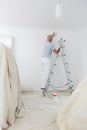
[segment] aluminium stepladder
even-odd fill
[[[46,85],[43,91],[43,96],[46,96],[46,94],[49,88],[51,88],[55,90],[56,91],[62,90],[66,90],[66,89],[70,90],[71,94],[72,93],[74,89],[73,88],[73,83],[71,77],[71,73],[69,67],[69,63],[67,61],[66,55],[67,57],[67,55],[65,51],[65,44],[66,40],[63,40],[62,37],[59,41],[59,46],[61,49],[60,53],[57,55],[56,56],[53,64],[52,65],[51,69],[50,70],[49,75],[47,80]],[[56,67],[57,64],[56,63],[57,58],[60,58],[60,55],[62,57],[62,61],[64,66],[65,73],[66,75],[67,83],[62,86],[56,87],[55,86],[51,84],[51,80],[54,73],[53,71],[54,67]]]

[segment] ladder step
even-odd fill
[[[68,63],[63,63],[66,65],[68,65]]]
[[[63,49],[63,47],[59,47],[62,49]]]
[[[49,83],[50,83],[50,80],[46,81]]]
[[[59,48],[64,48],[66,46],[62,46]]]
[[[73,86],[69,87],[69,89],[71,89],[75,86],[71,85]]]
[[[71,82],[73,81],[69,79],[68,79],[67,80]]]
[[[66,73],[71,73],[68,71],[66,71]]]
[[[66,56],[66,54],[63,54],[62,57]]]

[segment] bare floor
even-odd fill
[[[68,92],[59,92],[58,95],[58,99],[56,102],[51,95],[51,92],[48,93],[46,97],[42,97],[42,93],[40,92],[23,92],[22,96],[24,104],[24,107],[20,114],[20,118],[17,118],[14,125],[8,128],[8,130],[58,130],[57,121],[58,114],[63,108],[67,102],[70,96],[70,93]]]

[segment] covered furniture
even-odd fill
[[[22,105],[21,95],[20,86],[19,74],[18,73],[17,67],[14,56],[11,50],[1,43],[0,44],[0,127],[3,128],[7,128],[8,126],[13,124],[15,120],[16,113],[21,109]]]
[[[58,116],[57,122],[58,124],[59,130],[87,130],[87,76],[77,87],[76,89],[71,96],[68,103],[67,104],[63,110]]]

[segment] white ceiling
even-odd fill
[[[12,25],[19,26],[29,26],[38,27],[55,28],[74,28],[86,25],[87,23],[87,0],[63,0],[64,8],[64,19],[63,21],[59,21],[55,19],[55,9],[56,1],[58,0],[0,0],[0,24]]]

